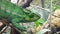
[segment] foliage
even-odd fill
[[[55,3],[56,3],[55,0],[52,0],[52,7],[54,11],[59,8]]]

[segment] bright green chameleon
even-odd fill
[[[33,22],[39,19],[40,17],[34,13],[33,13],[29,10],[25,9],[21,9],[23,8],[16,6],[18,5],[12,4],[13,3],[6,1],[8,0],[0,0],[0,19],[3,18],[4,18],[9,22],[11,22],[14,27],[20,30],[25,31],[26,30],[24,26],[23,28],[19,23],[19,22],[24,23],[29,22]]]

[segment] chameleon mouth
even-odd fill
[[[30,17],[32,21],[36,21],[36,20],[40,19],[40,16],[39,16],[35,14],[34,14],[31,16]]]
[[[38,14],[33,14],[31,17],[32,22],[33,21],[36,21],[40,19],[40,16],[36,15]]]
[[[27,18],[26,20],[30,22],[36,21],[41,18],[38,16],[36,17]]]

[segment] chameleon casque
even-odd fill
[[[3,18],[5,18],[8,22],[12,23],[13,26],[18,29],[24,31],[26,30],[26,28],[20,25],[19,22],[23,23],[32,22],[33,22],[39,19],[40,17],[36,14],[31,12],[30,10],[24,9],[10,2],[6,0],[0,0],[0,19]]]

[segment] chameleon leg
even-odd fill
[[[16,19],[12,19],[12,23],[14,27],[22,31],[26,31],[26,28],[22,26],[18,23],[20,20],[19,18],[14,18]]]

